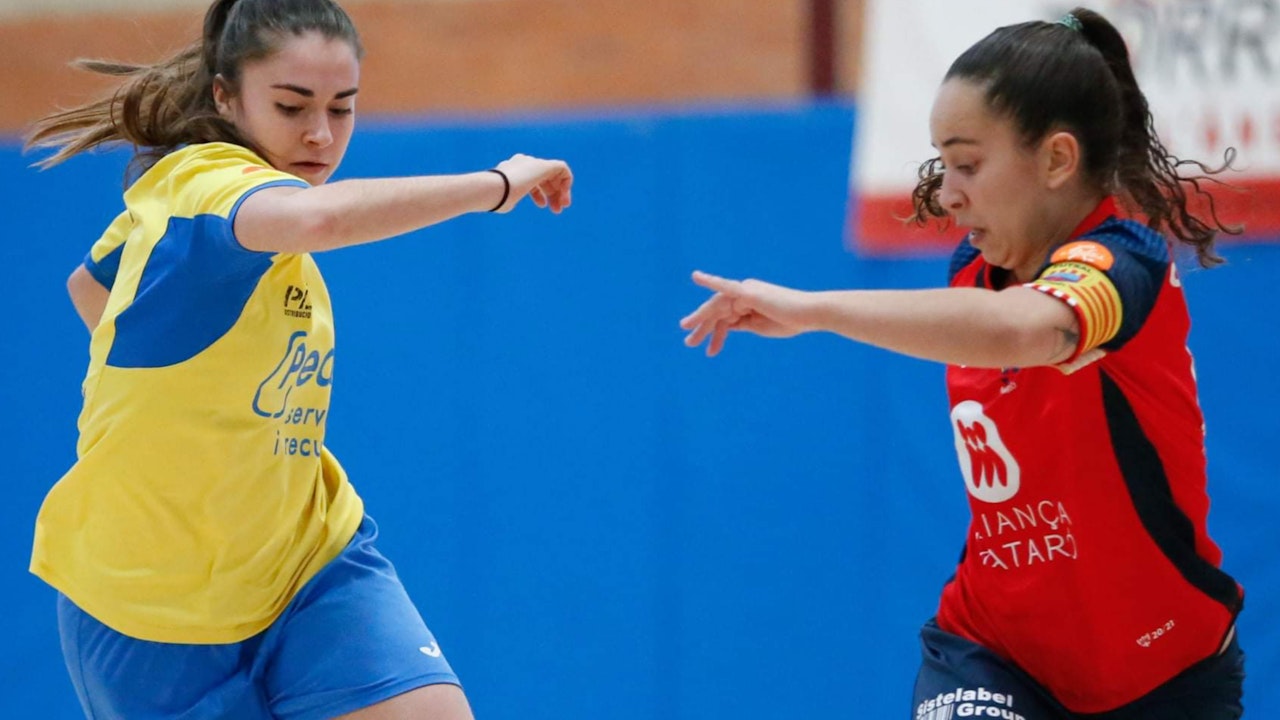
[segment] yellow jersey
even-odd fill
[[[266,629],[307,581],[346,546],[364,516],[362,503],[324,442],[334,364],[334,331],[328,291],[309,254],[261,253],[242,248],[232,231],[238,207],[253,192],[278,185],[307,186],[302,180],[276,170],[247,149],[223,142],[187,146],[162,158],[124,193],[126,208],[92,249],[85,265],[112,290],[102,319],[92,336],[75,464],[48,493],[38,516],[30,569],[91,615],[123,634],[148,641],[205,644],[239,642]]]

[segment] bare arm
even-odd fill
[[[303,189],[292,187],[269,188],[253,194],[243,203],[235,219],[235,233],[242,246],[252,250],[275,252],[307,252],[327,250],[386,239],[468,213],[492,210],[503,196],[504,182],[499,174],[487,171],[459,175],[350,180]],[[498,212],[507,212],[528,194],[536,204],[558,213],[571,203],[572,174],[566,163],[518,155],[498,165],[510,181],[510,192]]]
[[[86,267],[81,263],[69,277],[67,283],[67,288],[74,307],[90,332],[94,330],[100,321],[109,296],[109,290],[90,274]]]
[[[1059,363],[1071,357],[1079,337],[1078,319],[1066,304],[1029,288],[1015,287],[996,292],[974,288],[952,288],[912,291],[845,291],[818,293],[815,318],[821,329],[908,355],[953,364],[981,367],[1026,367]]]
[[[1065,304],[1029,288],[1015,287],[997,292],[974,288],[953,288],[906,291],[855,291],[803,292],[753,280],[739,282],[697,273],[694,280],[717,293],[680,324],[691,332],[685,343],[694,347],[709,337],[708,354],[718,353],[728,332],[740,330],[772,337],[786,337],[808,331],[828,331],[862,342],[911,356],[952,364],[980,367],[1027,367],[1060,363],[1073,355],[1079,335],[1078,320]]]

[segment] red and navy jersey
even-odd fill
[[[1080,322],[1080,340],[1074,356],[1060,366],[994,369],[949,366],[947,378],[955,443],[972,511],[965,551],[955,576],[944,588],[937,620],[943,629],[980,643],[1022,667],[1074,712],[1103,712],[1140,698],[1196,662],[1220,651],[1242,604],[1242,590],[1220,569],[1221,553],[1205,531],[1208,506],[1203,418],[1198,402],[1192,357],[1186,343],[1191,321],[1167,240],[1137,222],[1115,218],[1115,201],[1108,199],[1051,255],[1031,287],[1067,303]],[[1003,289],[1009,272],[986,264],[976,249],[963,241],[952,258],[951,286]]]

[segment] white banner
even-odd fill
[[[1280,230],[1280,0],[1103,0],[1089,4],[1114,23],[1126,38],[1139,83],[1147,96],[1161,139],[1174,155],[1217,165],[1228,147],[1236,147],[1239,172],[1226,178],[1270,197],[1251,203],[1256,209],[1276,205],[1271,217],[1248,217],[1254,231]],[[859,224],[852,229],[857,245],[889,247],[894,239],[880,236],[890,227],[867,213],[882,213],[890,205],[900,212],[914,184],[919,163],[936,155],[929,143],[928,118],[936,90],[954,58],[998,27],[1036,19],[1053,21],[1063,16],[1074,4],[1051,0],[869,0],[853,176],[854,191],[859,195]]]

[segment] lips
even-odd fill
[[[307,173],[313,173],[322,171],[329,166],[325,163],[305,161],[292,163],[291,166]]]

